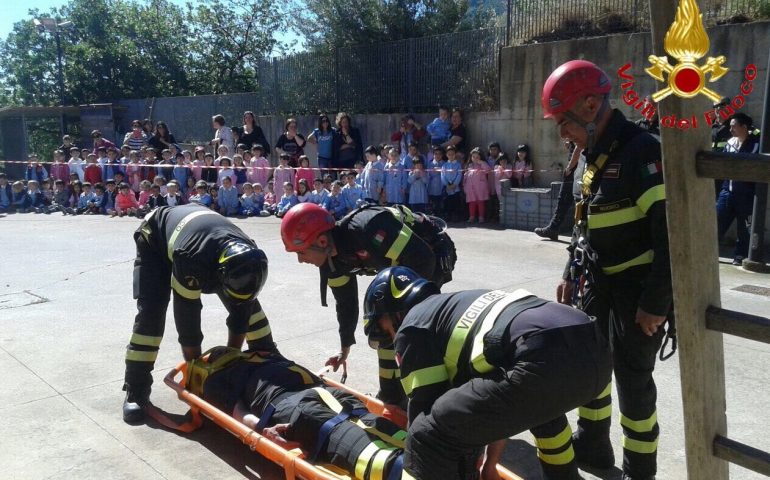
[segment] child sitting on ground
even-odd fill
[[[119,187],[119,191],[115,201],[115,211],[111,214],[112,216],[117,215],[121,217],[125,215],[136,216],[139,209],[139,205],[135,197],[135,195],[127,183],[121,183]]]
[[[159,190],[161,196],[164,196],[167,192],[167,184],[166,177],[162,176],[163,175],[159,175],[154,178],[153,182],[153,186],[157,186]]]
[[[245,182],[242,187],[243,193],[239,200],[240,206],[239,214],[248,217],[253,216],[257,216],[261,213],[262,207],[258,202],[256,195],[254,193],[254,189],[251,183]]]
[[[282,218],[289,209],[298,203],[298,201],[294,191],[292,183],[286,181],[283,186],[283,191],[284,193],[280,200],[276,206],[276,217]]]
[[[310,195],[309,202],[321,206],[327,197],[328,197],[329,193],[326,189],[323,188],[323,183],[320,178],[315,179],[313,184],[314,188]]]
[[[195,185],[195,193],[190,198],[190,203],[196,203],[211,208],[211,197],[208,193],[208,185],[206,181],[200,180]]]
[[[101,207],[105,192],[105,186],[100,182],[93,186],[94,195],[91,200],[87,201],[87,208],[84,213],[87,215],[97,215],[102,213]]]
[[[84,182],[82,185],[82,192],[78,200],[76,210],[75,210],[77,214],[85,214],[88,210],[88,205],[91,200],[95,197],[95,195],[92,189],[92,184],[89,182]]]
[[[65,189],[63,180],[57,179],[54,183],[53,198],[50,206],[46,209],[46,213],[52,213],[60,210],[66,216],[67,212],[69,192]]]
[[[161,206],[165,206],[165,199],[161,193],[161,189],[159,185],[152,185],[151,189],[151,193],[147,203],[150,211]]]
[[[306,179],[303,178],[299,180],[297,189],[296,194],[298,203],[304,203],[308,202],[311,194],[308,183]]]
[[[140,209],[146,207],[148,201],[151,194],[150,190],[152,185],[152,183],[148,180],[144,180],[140,182],[140,184],[138,202]]]
[[[28,189],[27,194],[29,198],[30,203],[29,208],[36,213],[43,213],[47,207],[48,203],[43,193],[39,188],[39,184],[37,180],[29,180],[27,184]]]
[[[238,215],[240,207],[237,190],[233,183],[232,179],[228,176],[222,177],[222,186],[219,188],[218,197],[219,212],[224,216],[229,217]]]
[[[219,201],[218,203],[219,192],[219,188],[215,185],[211,185],[208,190],[211,197],[211,201],[210,208],[211,209],[217,212],[220,212]]]
[[[265,193],[265,199],[264,210],[271,214],[271,215],[275,214],[276,209],[277,201],[276,195],[274,191],[274,183],[272,180],[267,183],[267,189]]]
[[[171,181],[167,186],[167,192],[164,196],[164,201],[167,206],[177,206],[184,204],[183,199],[179,192],[179,184],[175,181]]]
[[[328,211],[338,220],[345,216],[348,212],[346,203],[342,195],[342,182],[339,180],[332,182],[331,193],[325,200],[322,207]]]

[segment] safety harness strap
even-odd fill
[[[400,480],[402,476],[403,468],[403,453],[397,457],[392,466],[388,476],[386,480]]]

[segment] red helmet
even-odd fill
[[[611,90],[612,86],[609,78],[605,72],[592,62],[581,60],[573,60],[563,64],[551,73],[544,85],[541,99],[544,112],[544,118],[551,118],[556,114],[563,113],[570,110],[579,99],[591,94],[608,94]]]
[[[295,252],[304,251],[312,245],[321,233],[331,230],[335,225],[335,221],[332,215],[326,210],[318,205],[309,202],[298,204],[293,207],[284,215],[281,225],[281,235],[285,248],[289,252]]]

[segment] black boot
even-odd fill
[[[583,440],[576,432],[572,438],[572,442],[576,460],[580,464],[588,466],[597,469],[608,469],[613,467],[615,463],[615,458],[613,448],[607,436],[590,442]]]
[[[639,477],[633,477],[627,473],[623,473],[622,478],[622,480],[655,480],[655,476],[643,477],[645,478]]]
[[[558,231],[550,225],[546,227],[539,227],[534,229],[534,233],[539,236],[543,238],[547,238],[553,241],[558,240]]]
[[[133,424],[140,423],[145,419],[144,408],[149,402],[150,391],[150,387],[132,387],[127,385],[124,389],[126,390],[127,394],[122,407],[123,419],[126,423]]]

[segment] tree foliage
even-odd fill
[[[358,44],[391,41],[487,27],[494,25],[494,11],[482,1],[475,1],[472,9],[470,0],[305,0],[306,8],[298,15],[293,18],[293,24],[306,38],[309,48],[326,48]]]
[[[70,0],[65,6],[45,12],[30,10],[28,18],[15,24],[13,30],[0,45],[0,100],[1,104],[50,105],[59,103],[56,62],[57,52],[54,34],[39,32],[31,19],[44,17],[72,21],[73,27],[59,31],[64,62],[65,104],[76,104],[110,101],[120,98],[137,98],[253,91],[257,86],[257,62],[281,48],[271,32],[285,28],[280,0],[246,0],[239,2],[225,2],[221,0],[199,0],[183,9],[165,0]]]

